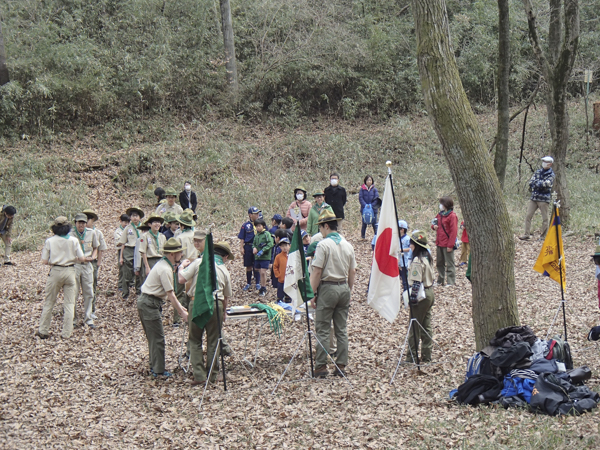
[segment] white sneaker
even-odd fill
[[[95,320],[95,319],[99,319],[98,318],[95,314],[96,313],[92,313],[91,316],[91,318]]]

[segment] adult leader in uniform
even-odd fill
[[[180,261],[184,249],[177,238],[170,238],[165,244],[163,248],[164,257],[153,267],[141,288],[141,294],[138,298],[137,305],[139,316],[148,341],[151,372],[156,378],[159,374],[169,378],[172,374],[165,370],[165,340],[161,314],[162,310],[162,304],[168,299],[172,305],[179,313],[183,320],[187,320],[187,312],[178,301],[174,291],[174,280],[176,268]]]
[[[317,246],[311,268],[310,280],[313,291],[316,295],[316,304],[315,327],[318,340],[316,355],[315,377],[322,378],[328,376],[327,362],[330,351],[329,337],[332,320],[337,343],[336,368],[334,375],[340,376],[345,375],[345,370],[348,363],[348,343],[347,322],[350,303],[351,291],[354,283],[356,263],[354,249],[338,232],[338,219],[330,210],[323,210],[319,216],[318,228],[323,237]]]

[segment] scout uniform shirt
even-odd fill
[[[169,206],[167,202],[164,202],[158,206],[155,212],[156,214],[163,215],[167,212],[170,212],[175,215],[179,215],[183,213],[183,208],[179,205],[176,202],[173,206]]]
[[[198,271],[202,260],[202,255],[196,259],[184,269],[181,272],[182,277],[185,278],[186,282],[191,282],[190,289],[185,293],[192,299],[195,295]]]
[[[320,268],[322,269],[321,281],[341,282],[347,281],[349,271],[356,268],[356,263],[354,250],[351,244],[344,239],[337,233],[331,233],[325,238],[319,242],[315,251],[315,256],[310,266]]]
[[[214,255],[215,262],[217,283],[217,290],[216,294],[221,302],[225,297],[230,298],[233,296],[231,279],[230,274],[225,265],[220,255]]]
[[[427,257],[420,257],[414,259],[409,267],[408,280],[409,285],[412,285],[413,282],[422,282],[425,289],[432,286],[434,277],[433,270],[431,266]]]
[[[184,231],[176,237],[181,243],[184,248],[183,252],[182,259],[188,259],[191,261],[195,260],[198,256],[198,252],[194,246],[194,230],[190,228]]]
[[[99,246],[98,236],[93,229],[85,227],[83,234],[79,234],[76,228],[71,230],[70,235],[77,239],[81,246],[85,257],[91,257],[94,249]]]
[[[92,230],[97,234],[98,242],[99,243],[98,250],[100,251],[104,251],[108,249],[108,247],[105,241],[103,233],[97,228],[95,226]]]
[[[123,230],[121,237],[119,239],[118,243],[127,246],[125,247],[130,247],[134,248],[137,240],[141,234],[139,230],[135,226],[132,222]]]
[[[163,247],[167,240],[164,234],[159,232],[155,236],[150,230],[144,234],[140,240],[139,252],[145,253],[147,258],[159,257],[163,256]]]
[[[46,240],[42,253],[41,259],[48,262],[50,265],[63,266],[61,267],[71,266],[78,262],[78,258],[83,258],[84,254],[78,239],[70,235],[64,236],[55,235]]]
[[[143,294],[154,296],[163,300],[163,301],[167,299],[167,293],[174,290],[174,276],[173,267],[167,259],[163,258],[157,263],[150,272],[141,288]]]
[[[118,244],[121,237],[125,228],[120,225],[115,231],[114,234],[114,241],[117,248],[119,247]]]
[[[238,235],[238,239],[242,239],[245,245],[252,245],[256,232],[253,222],[247,220],[242,226],[240,231]]]

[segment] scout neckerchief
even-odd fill
[[[153,230],[149,230],[148,232],[154,239],[155,240],[157,253],[159,253],[160,250],[159,245],[159,235],[153,235],[155,234],[151,231]]]
[[[139,238],[140,236],[139,232],[135,224],[132,222],[130,225],[132,226],[136,233],[136,237]]]
[[[171,268],[173,272],[173,285],[174,289],[177,285],[176,278],[176,272],[174,267],[166,256],[163,256],[162,259],[166,261],[168,263]]]
[[[65,234],[67,235],[56,235],[60,237],[68,240],[70,236],[68,235],[70,234]]]
[[[76,227],[74,230],[80,242],[80,245],[84,254],[85,254],[85,249],[84,244],[86,232],[86,228],[84,228],[84,230],[83,234],[80,234],[77,229]]]
[[[327,236],[327,238],[331,238],[336,244],[337,245],[339,245],[342,239],[342,237],[336,232],[330,232]]]
[[[214,260],[217,265],[223,265],[225,264],[222,258],[222,256],[218,255],[214,255]]]

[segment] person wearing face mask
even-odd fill
[[[195,214],[197,206],[197,198],[196,193],[192,191],[191,186],[191,181],[186,181],[184,185],[184,189],[179,195],[179,202],[181,206],[184,210],[190,208]]]
[[[436,266],[438,273],[437,284],[451,286],[455,285],[455,278],[456,270],[454,260],[454,253],[458,228],[458,218],[453,209],[454,204],[452,198],[446,196],[439,199],[439,207],[440,211],[432,223],[431,228],[437,232],[436,239],[437,254],[436,255]]]
[[[525,221],[525,233],[519,239],[524,240],[528,240],[532,237],[530,231],[532,218],[538,208],[542,217],[542,224],[540,240],[544,240],[548,229],[549,217],[549,206],[555,174],[552,169],[553,157],[547,156],[542,158],[542,168],[537,170],[532,177],[529,184],[531,195],[528,205]]]
[[[344,211],[344,207],[347,201],[347,197],[345,188],[339,186],[339,175],[335,172],[330,175],[330,185],[324,189],[324,199],[326,203],[330,205],[335,215],[339,219],[338,226],[338,230],[341,230],[341,226],[344,218],[345,218]]]
[[[294,220],[294,226],[299,224],[302,230],[306,230],[307,226],[309,213],[312,206],[312,203],[306,199],[307,195],[307,191],[304,187],[300,186],[294,190],[295,201],[290,204],[286,216]]]
[[[179,265],[184,249],[180,241],[175,238],[170,238],[163,246],[164,257],[154,265],[141,288],[141,294],[138,298],[137,303],[138,312],[142,326],[148,342],[151,374],[155,377],[159,376],[170,377],[171,373],[165,370],[165,340],[161,314],[163,302],[168,299],[174,308],[179,313],[183,320],[188,321],[187,311],[179,302],[174,292],[174,283],[177,267]]]

